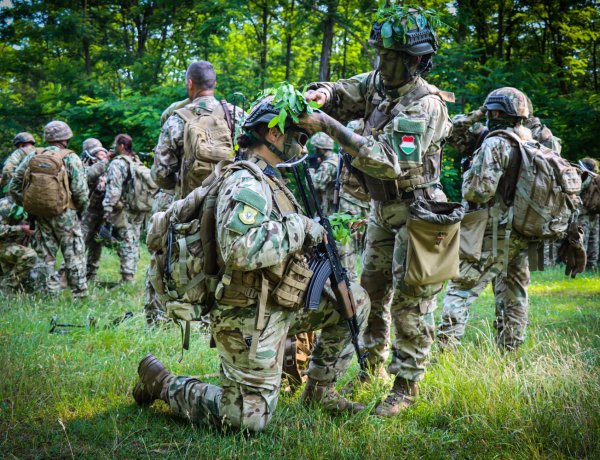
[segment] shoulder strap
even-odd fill
[[[195,113],[190,110],[186,108],[183,108],[175,110],[175,113],[179,115],[184,121],[185,123],[189,123],[192,120],[198,116]]]
[[[224,113],[224,117],[226,121],[230,131],[232,132],[232,136],[234,135],[233,130],[233,124],[232,120],[231,115],[228,108],[226,99],[220,99],[220,104],[222,108]]]
[[[512,148],[509,157],[509,163],[504,174],[500,180],[497,189],[506,205],[511,204],[514,200],[519,176],[519,172],[523,162],[529,163],[526,155],[522,154],[522,149],[521,139],[515,134],[505,130],[494,130],[485,135],[484,140],[491,137],[500,136],[510,141]]]

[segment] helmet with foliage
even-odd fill
[[[28,132],[20,132],[14,137],[13,142],[13,146],[17,146],[22,143],[30,143],[35,144],[35,140],[33,136],[33,135]]]
[[[97,152],[102,150],[106,151],[102,144],[98,139],[94,138],[88,138],[83,142],[82,147],[83,152],[84,156],[94,156]]]
[[[333,139],[323,132],[319,132],[314,135],[311,139],[311,145],[315,148],[326,150],[334,150],[334,143]]]
[[[529,118],[530,114],[527,101],[527,98],[524,93],[513,87],[504,87],[492,91],[487,97],[485,101],[484,106],[488,112],[495,110],[503,112],[510,116],[522,118]]]
[[[413,56],[422,56],[435,53],[439,46],[434,28],[442,24],[434,10],[424,10],[418,7],[403,6],[394,2],[386,2],[377,12],[375,21],[372,26],[369,39],[369,45],[376,47],[401,51]]]
[[[275,108],[272,102],[273,98],[272,96],[267,96],[258,102],[251,110],[249,114],[244,121],[242,128],[247,132],[254,130],[257,126],[264,123],[268,124],[274,118],[279,115],[280,110]],[[291,122],[291,118],[286,125],[287,127]]]
[[[52,142],[68,140],[73,137],[73,133],[69,126],[65,122],[55,120],[50,122],[45,126],[44,131],[44,142]]]

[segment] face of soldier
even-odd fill
[[[398,51],[387,49],[378,49],[379,60],[377,70],[379,70],[384,84],[387,88],[396,88],[403,85],[411,78],[411,74],[419,60],[415,63],[411,56]]]

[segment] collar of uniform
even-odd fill
[[[395,88],[391,90],[386,90],[386,96],[390,99],[396,102],[411,91],[417,86],[419,86],[424,83],[423,79],[420,77],[416,77],[408,83],[398,88]]]
[[[263,159],[253,155],[247,160],[254,163],[263,171],[263,173],[268,176],[271,177],[281,178],[281,174],[277,169],[270,165]]]
[[[198,97],[191,102],[186,108],[197,108],[205,110],[211,111],[217,106],[218,102],[214,96],[210,95],[211,96],[202,96]]]

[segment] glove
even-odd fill
[[[585,249],[583,245],[584,239],[583,227],[575,222],[571,222],[567,231],[567,236],[558,251],[559,260],[566,264],[565,275],[575,278],[577,274],[583,272],[585,268],[587,259]]]
[[[314,246],[320,243],[326,239],[326,232],[325,228],[313,220],[305,216],[300,215],[304,223],[305,236],[304,243],[304,247],[309,247]]]

